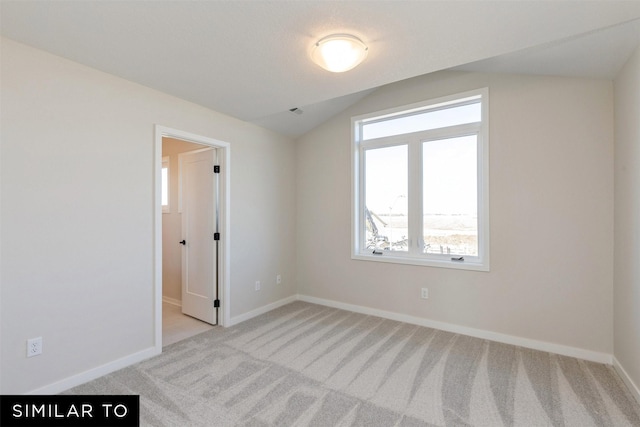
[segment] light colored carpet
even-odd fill
[[[158,426],[504,426],[640,426],[640,408],[611,367],[575,359],[301,302],[295,302],[230,328],[216,328],[165,348],[162,355],[72,389],[68,394],[140,394],[141,425]]]

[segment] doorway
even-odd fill
[[[156,174],[155,233],[155,330],[156,349],[212,328],[211,324],[228,325],[229,282],[228,278],[229,264],[228,254],[229,242],[229,144],[177,130],[156,126]]]

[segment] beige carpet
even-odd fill
[[[301,302],[296,302],[230,328],[216,328],[165,348],[162,355],[70,390],[72,394],[141,394],[141,425],[156,426],[505,426],[640,426],[640,408],[611,367],[575,359]]]

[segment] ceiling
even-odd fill
[[[640,40],[640,1],[507,1],[186,1],[55,1],[1,0],[0,5],[0,23],[3,36],[196,103],[212,109],[294,137],[304,133],[361,99],[379,86],[452,67],[459,70],[550,74],[613,78]],[[329,34],[346,32],[359,36],[369,47],[369,56],[364,63],[350,72],[339,74],[329,73],[309,61],[310,48],[317,40]],[[299,116],[288,111],[297,107],[304,111]]]

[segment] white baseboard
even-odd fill
[[[161,348],[155,347],[151,347],[141,351],[78,374],[72,376],[56,382],[25,393],[31,395],[56,394],[85,383],[131,365],[155,356],[161,353]]]
[[[157,347],[151,347],[147,349],[116,360],[45,386],[30,391],[25,393],[31,395],[56,394],[85,383],[110,373],[147,359],[162,353],[161,346]],[[225,326],[231,326],[265,313],[297,300],[297,296],[294,295],[232,318],[230,324]],[[162,296],[163,302],[181,306],[181,301],[171,298]]]
[[[294,295],[232,318],[227,326],[232,326],[273,310],[297,300],[379,317],[469,336],[577,358],[612,365],[640,404],[640,389],[631,379],[615,357],[610,354],[504,334],[473,328],[372,308],[304,295]],[[103,365],[28,392],[25,394],[56,394],[149,358],[157,355],[162,352],[160,347],[151,347],[144,350]],[[163,296],[163,301],[173,304],[180,301]]]
[[[612,365],[612,355],[604,353],[525,338],[457,325],[398,313],[314,297],[305,295],[298,295],[298,300],[331,307],[384,318],[464,335],[523,347],[553,353],[605,364]]]
[[[181,300],[178,300],[170,297],[164,296],[162,296],[162,301],[166,303],[181,307]]]
[[[298,295],[294,295],[283,299],[267,305],[256,309],[235,317],[231,318],[229,324],[224,326],[232,326],[240,323],[280,307],[295,301],[298,299]]]
[[[615,356],[613,356],[613,366],[614,368],[628,388],[631,393],[640,405],[640,389],[634,382],[619,362]]]

